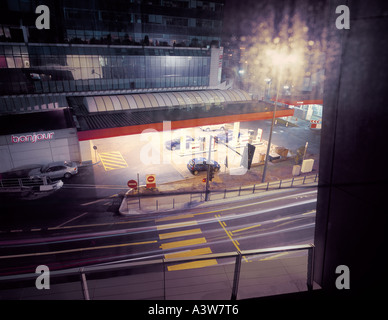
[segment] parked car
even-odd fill
[[[217,125],[209,125],[198,127],[203,131],[209,132],[212,131],[216,131],[225,130],[223,129],[227,128],[227,124],[219,124]]]
[[[29,172],[29,177],[32,179],[47,177],[51,179],[62,178],[69,178],[78,173],[78,167],[76,163],[71,161],[56,161],[58,162],[53,162],[45,165],[39,168],[35,168]]]
[[[207,159],[202,157],[200,158],[191,159],[187,165],[188,170],[193,174],[196,175],[200,172],[198,171],[207,171]],[[219,163],[215,161],[211,160],[210,163],[210,164],[214,169],[215,173],[219,171],[221,167]]]
[[[167,141],[166,141],[165,145],[168,150],[173,150],[180,149],[181,138],[176,138],[175,139]],[[186,148],[189,148],[190,143],[194,141],[194,140],[195,139],[190,136],[186,136]]]

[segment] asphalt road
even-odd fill
[[[76,219],[55,226],[25,230],[17,230],[0,233],[0,276],[36,271],[36,266],[45,264],[52,270],[110,262],[119,260],[130,261],[152,258],[173,258],[270,247],[295,244],[313,243],[316,199],[316,188],[303,188],[295,190],[284,190],[259,197],[255,199],[222,204],[207,208],[187,210],[183,212],[153,215],[143,215],[110,219],[105,218],[88,220],[88,214],[77,212]],[[215,260],[204,260],[185,265],[171,265],[168,270],[176,270],[202,267],[222,262]],[[51,212],[61,211],[60,205]]]

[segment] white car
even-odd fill
[[[220,124],[216,125],[210,125],[198,127],[203,131],[209,132],[212,131],[223,131],[226,127],[227,129],[227,124]]]
[[[39,168],[34,169],[29,172],[30,179],[33,179],[47,177],[51,179],[62,178],[69,178],[78,173],[78,167],[76,163],[71,161],[56,161],[58,162],[53,162],[45,165]]]

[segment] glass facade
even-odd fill
[[[0,8],[0,41],[23,42],[24,37],[28,37],[28,42],[41,43],[62,43],[128,45],[163,46],[204,47],[211,45],[219,45],[221,39],[223,10],[225,0],[200,1],[194,0],[112,0],[108,1],[88,0],[47,0],[43,3],[50,8],[51,22],[50,30],[41,31],[37,29],[34,22],[36,18],[35,9],[39,2],[35,0],[7,0]]]
[[[118,46],[112,47],[96,45],[71,45],[61,44],[54,45],[23,44],[0,44],[0,94],[5,95],[11,94],[48,93],[59,93],[110,90],[124,90],[187,87],[200,87],[209,85],[211,49],[145,47],[137,46]]]

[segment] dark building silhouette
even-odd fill
[[[110,1],[88,0],[77,1],[71,0],[25,1],[15,0],[2,1],[0,17],[0,41],[23,42],[21,41],[36,42],[98,44],[172,46],[203,47],[209,45],[219,45],[221,37],[223,10],[225,0],[199,1],[187,0],[114,0]],[[38,30],[35,25],[35,21],[38,16],[34,11],[39,4],[47,5],[50,10],[50,30]]]

